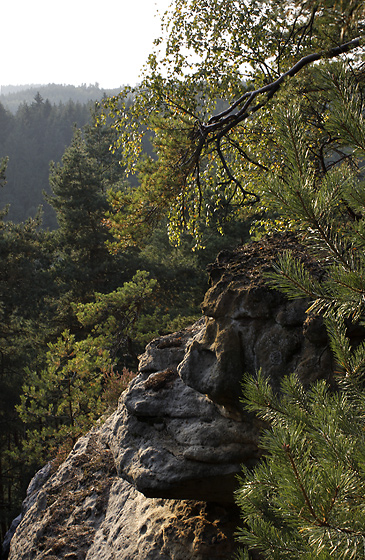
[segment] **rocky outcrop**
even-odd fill
[[[132,483],[140,492],[150,497],[157,497],[225,502],[232,502],[236,476],[242,462],[252,464],[257,461],[259,428],[257,420],[246,414],[227,414],[209,397],[186,384],[178,373],[186,357],[197,342],[201,340],[205,332],[204,318],[188,330],[150,342],[140,361],[140,374],[134,381],[120,403],[120,408],[102,427],[103,439],[112,451],[118,473]]]
[[[270,378],[273,386],[277,388],[283,375],[295,371],[305,385],[320,377],[331,376],[332,362],[325,331],[320,319],[306,316],[307,301],[287,301],[282,295],[265,287],[263,273],[278,253],[290,247],[315,270],[302,248],[293,237],[277,237],[220,255],[210,270],[212,285],[203,302],[203,318],[189,329],[152,341],[140,359],[139,374],[121,397],[117,411],[78,442],[66,461],[40,485],[34,484],[26,500],[24,516],[11,543],[10,560],[52,559],[121,560],[187,559],[206,560],[229,557],[235,547],[233,535],[239,520],[233,501],[233,493],[241,464],[252,465],[260,458],[258,443],[261,424],[244,410],[240,402],[242,376],[244,372],[253,373],[260,367]]]
[[[52,469],[48,470],[48,477],[36,475],[27,497],[25,516],[12,541],[10,558],[14,560],[78,560],[82,559],[105,560],[126,559],[145,560],[177,560],[213,558],[227,558],[232,550],[233,535],[237,522],[235,513],[221,505],[194,501],[180,500],[148,499],[117,474],[112,454],[102,443],[98,427],[79,440],[65,462],[52,475]]]

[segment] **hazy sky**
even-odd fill
[[[91,2],[87,0],[63,0],[59,2],[48,0],[6,0],[1,7],[1,17],[0,50],[1,54],[0,75],[0,85],[43,84],[53,83],[79,85],[83,83],[90,84],[97,82],[104,88],[114,88],[128,83],[132,85],[136,83],[142,67],[151,49],[153,39],[159,35],[160,25],[157,11],[163,12],[170,4],[170,0],[102,0]]]

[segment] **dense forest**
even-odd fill
[[[0,209],[10,203],[8,218],[16,222],[19,222],[36,215],[39,207],[43,205],[43,227],[56,228],[57,224],[55,213],[43,196],[43,192],[50,193],[48,176],[50,161],[59,162],[66,147],[70,143],[73,133],[73,127],[83,127],[90,119],[90,110],[96,101],[102,99],[105,94],[111,95],[118,92],[114,91],[104,92],[96,86],[59,86],[52,84],[37,88],[31,87],[4,93],[0,96],[0,158],[7,157],[8,161],[6,177],[7,187],[0,190]],[[1,91],[8,90],[5,86]]]
[[[293,298],[306,298],[309,313],[322,316],[336,368],[333,380],[321,380],[306,390],[294,376],[285,379],[279,393],[262,374],[244,379],[242,405],[265,422],[261,448],[266,460],[243,472],[235,498],[243,516],[238,536],[242,559],[262,557],[272,560],[364,558],[365,449],[364,386],[365,362],[365,194],[363,165],[365,154],[365,8],[362,0],[261,1],[175,0],[164,19],[165,41],[156,41],[141,84],[106,99],[70,134],[71,119],[57,117],[56,136],[66,124],[70,140],[58,155],[47,154],[57,162],[50,166],[47,202],[58,220],[42,228],[42,215],[35,210],[47,180],[43,175],[34,187],[23,182],[15,220],[5,207],[0,216],[0,509],[2,534],[18,510],[29,476],[50,457],[57,466],[76,440],[101,415],[115,405],[117,395],[134,373],[137,353],[149,339],[195,320],[206,284],[205,266],[221,248],[253,236],[293,231],[316,262],[315,272],[289,251],[278,256],[275,271],[266,276],[268,284]],[[65,111],[69,104],[54,105],[40,94],[12,114],[2,106],[2,147],[19,123],[18,141],[24,135],[24,155],[4,150],[0,174],[2,184],[11,179],[10,160],[15,160],[15,170],[36,161],[51,142],[46,130],[49,117]],[[29,193],[33,215],[19,213]]]
[[[206,230],[204,249],[192,253],[193,241],[187,235],[178,247],[172,247],[167,236],[166,221],[147,235],[142,244],[115,251],[112,247],[114,237],[104,223],[114,212],[112,201],[117,194],[132,192],[137,178],[130,181],[120,160],[120,151],[109,150],[116,138],[116,131],[100,121],[100,109],[89,103],[85,105],[71,101],[54,105],[37,93],[31,104],[21,103],[14,116],[1,105],[1,166],[0,268],[0,520],[2,537],[19,510],[29,478],[46,460],[64,457],[76,440],[101,415],[116,404],[116,399],[135,371],[137,356],[148,341],[157,335],[175,330],[199,317],[201,300],[207,287],[206,266],[221,247],[233,246],[248,233],[246,224],[227,224],[225,236]]]

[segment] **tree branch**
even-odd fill
[[[277,79],[262,87],[252,91],[247,91],[238,99],[226,109],[218,114],[211,117],[207,123],[196,120],[194,128],[190,135],[192,146],[183,157],[181,161],[181,167],[185,168],[184,172],[185,178],[198,167],[203,150],[208,144],[213,143],[224,170],[229,178],[241,191],[243,195],[252,194],[245,191],[240,183],[233,175],[228,166],[221,149],[221,141],[235,127],[261,109],[273,98],[288,78],[292,78],[304,68],[317,61],[325,59],[331,59],[352,51],[362,45],[364,37],[360,37],[328,50],[310,54],[303,57]],[[256,99],[263,96],[262,100],[255,103]],[[255,200],[259,200],[256,194]]]
[[[267,100],[263,103],[259,103],[260,107],[264,105],[268,100],[272,98],[282,85],[286,78],[293,77],[297,74],[305,67],[318,60],[335,58],[341,55],[349,52],[360,46],[364,38],[360,37],[329,50],[311,54],[302,58],[276,80],[262,87],[255,90],[246,92],[228,108],[219,114],[212,117],[207,124],[200,124],[205,133],[215,132],[219,130],[223,131],[226,127],[230,129],[257,110],[255,105],[250,111],[250,106],[253,100],[260,95],[267,94]],[[243,107],[236,113],[232,114],[233,111],[242,104],[244,103]]]

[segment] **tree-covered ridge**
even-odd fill
[[[0,158],[8,158],[6,178],[7,182],[6,187],[0,190],[0,208],[10,204],[8,218],[18,223],[35,216],[40,206],[44,206],[44,214],[43,223],[44,227],[55,228],[57,223],[54,211],[45,201],[43,191],[50,193],[49,180],[48,181],[50,161],[59,161],[66,147],[72,139],[74,126],[83,127],[90,119],[90,105],[69,101],[65,104],[55,105],[37,93],[30,104],[22,103],[14,116],[0,104]]]
[[[101,90],[97,84],[90,86],[61,86],[51,84],[37,88],[29,88],[0,96],[0,158],[8,157],[7,176],[7,188],[0,190],[0,207],[10,204],[8,218],[18,223],[36,215],[39,206],[43,206],[43,227],[57,228],[56,216],[52,208],[45,199],[43,193],[50,194],[49,175],[50,162],[60,162],[65,149],[71,142],[75,128],[82,128],[86,123],[91,122],[91,112],[96,102],[106,95],[117,94],[119,90]]]
[[[32,84],[21,86],[1,86],[0,98],[0,102],[6,109],[15,115],[21,104],[31,104],[37,93],[39,93],[43,99],[48,99],[52,105],[67,104],[71,101],[77,104],[87,105],[101,100],[105,95],[110,96],[117,95],[123,87],[115,89],[103,89],[97,83],[88,85],[84,84],[79,86],[51,83],[53,84]]]

